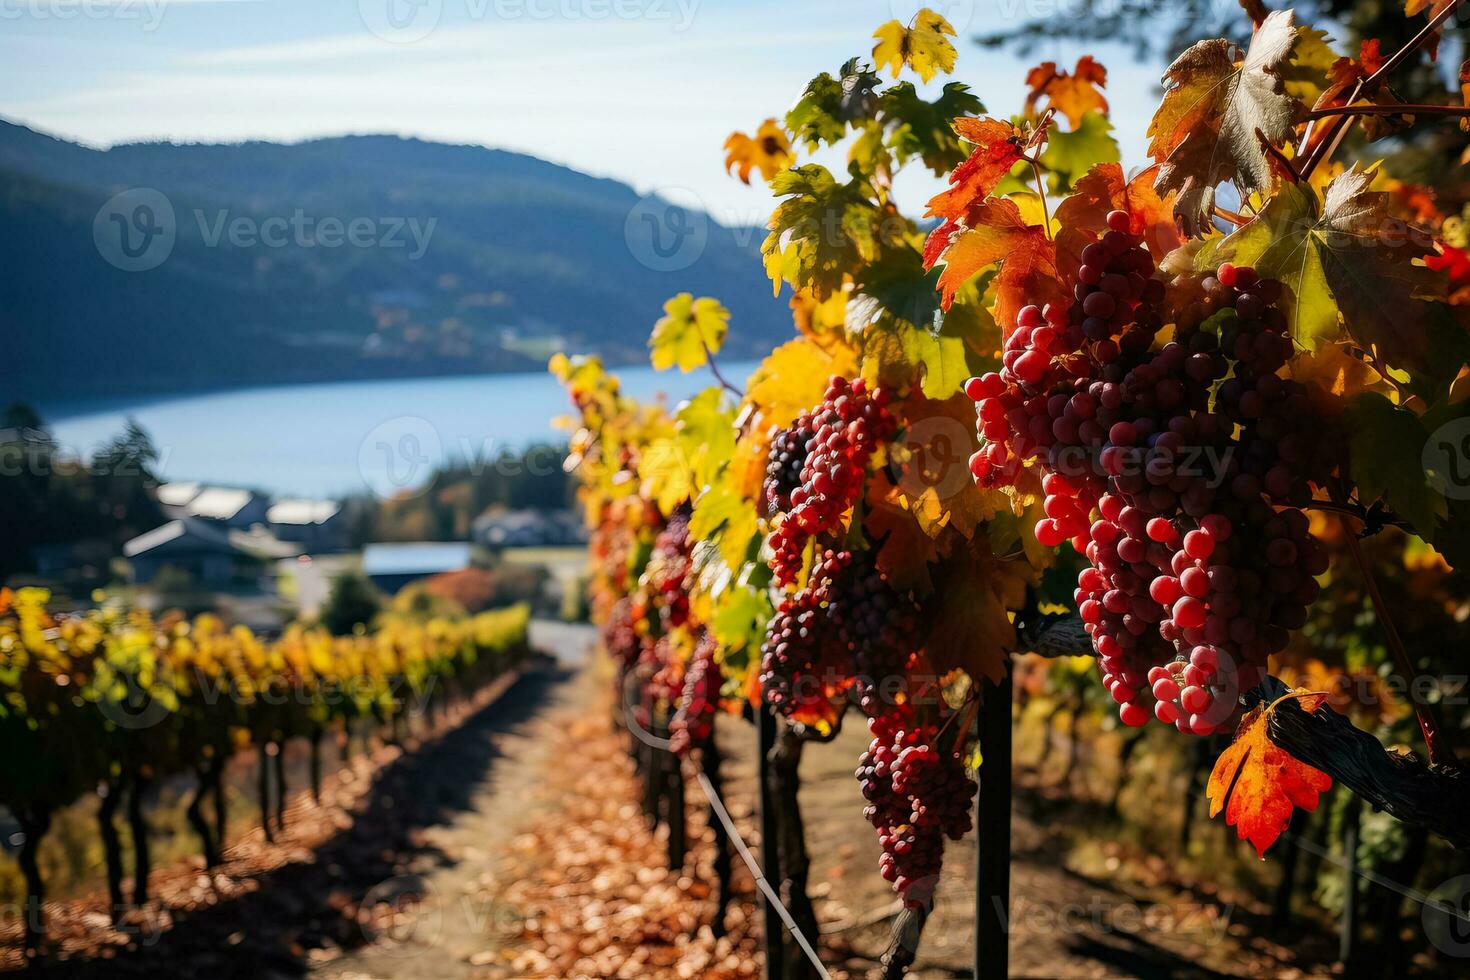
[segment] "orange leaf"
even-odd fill
[[[1432,20],[1446,9],[1454,4],[1458,0],[1406,0],[1404,10],[1406,16],[1412,17],[1423,11],[1426,15],[1427,19]],[[1436,58],[1443,27],[1430,40],[1426,47],[1432,60]]]
[[[1184,242],[1173,216],[1171,201],[1158,195],[1153,186],[1157,168],[1149,167],[1128,181],[1120,164],[1104,163],[1096,166],[1077,182],[1074,193],[1058,206],[1055,217],[1061,227],[1056,239],[1057,263],[1070,285],[1081,263],[1080,254],[1083,248],[1101,238],[1107,232],[1106,215],[1114,209],[1127,211],[1132,219],[1131,233],[1143,236],[1152,256],[1157,262]]]
[[[965,161],[955,168],[949,177],[951,188],[930,199],[926,216],[937,216],[956,221],[972,206],[984,200],[1000,181],[1021,158],[1023,139],[1021,131],[1007,121],[991,118],[964,118],[953,121],[953,129],[962,138],[976,147]]]
[[[1030,88],[1025,107],[1027,114],[1037,114],[1037,102],[1044,96],[1050,107],[1065,115],[1074,130],[1079,126],[1084,115],[1090,111],[1108,112],[1108,102],[1098,89],[1106,86],[1106,69],[1089,55],[1083,55],[1072,73],[1060,70],[1055,62],[1044,62],[1028,72],[1026,83]]]
[[[1269,739],[1268,728],[1270,714],[1284,698],[1298,698],[1303,711],[1315,711],[1328,695],[1293,692],[1265,707],[1258,705],[1243,717],[1233,742],[1219,757],[1207,783],[1207,795],[1211,803],[1210,816],[1215,817],[1224,808],[1227,824],[1236,827],[1240,839],[1249,839],[1261,857],[1287,827],[1295,806],[1309,812],[1316,809],[1319,795],[1332,787],[1332,779],[1326,774],[1296,759]]]
[[[996,299],[994,317],[1007,336],[1014,328],[1016,315],[1022,306],[1032,303],[1062,302],[1066,298],[1058,278],[1055,246],[1041,226],[1026,224],[1015,201],[1006,198],[988,199],[967,212],[963,227],[948,223],[934,231],[926,248],[926,260],[930,265],[941,256],[946,266],[938,281],[944,309],[948,309],[956,293],[972,276],[993,263],[1001,262],[1001,268],[993,283]],[[943,249],[933,248],[936,236],[942,236]]]

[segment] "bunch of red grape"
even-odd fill
[[[791,494],[802,484],[802,473],[808,457],[808,448],[815,433],[810,413],[804,413],[787,428],[780,430],[772,440],[763,487],[763,495],[769,517],[792,510]]]
[[[1123,211],[1108,215],[1109,232],[1084,249],[1072,306],[1025,307],[1006,345],[1001,372],[968,381],[985,445],[970,461],[976,479],[989,486],[1013,483],[1021,466],[1033,462],[1042,468],[1045,516],[1034,529],[1039,542],[1050,547],[1069,541],[1090,560],[1074,594],[1100,660],[1103,678],[1127,725],[1143,725],[1150,715],[1142,692],[1153,695],[1153,716],[1184,731],[1208,735],[1232,715],[1239,692],[1259,683],[1268,661],[1303,623],[1328,559],[1300,510],[1340,463],[1344,441],[1307,386],[1276,374],[1293,353],[1277,283],[1228,264],[1202,283],[1206,319],[1177,325],[1173,339],[1155,348],[1164,288]]]
[[[850,382],[840,377],[831,378],[821,405],[809,413],[811,433],[803,449],[792,449],[791,459],[804,453],[798,484],[786,494],[790,506],[771,536],[772,566],[778,586],[792,583],[801,569],[804,549],[811,538],[839,527],[843,516],[860,498],[868,464],[877,448],[893,436],[897,425],[888,410],[889,394],[881,388],[869,391],[862,378]],[[789,475],[779,468],[774,478],[778,499]],[[768,468],[768,486],[773,482]]]
[[[926,907],[930,902],[941,869],[945,836],[957,841],[972,828],[971,804],[977,790],[956,753],[940,748],[936,726],[916,723],[909,711],[894,711],[870,719],[869,726],[873,739],[855,771],[867,803],[864,813],[877,832],[883,852],[880,867],[884,879],[890,881],[908,908]]]
[[[664,631],[685,625],[689,619],[689,592],[692,569],[691,549],[692,543],[689,531],[689,508],[681,507],[670,516],[665,527],[656,538],[649,560],[645,575],[650,604],[657,609],[661,626]]]
[[[761,681],[767,702],[783,714],[805,721],[817,717],[831,721],[839,711],[834,700],[855,687],[862,709],[871,716],[891,710],[891,701],[905,689],[890,682],[904,676],[912,655],[923,643],[918,603],[908,594],[895,589],[872,562],[871,555],[827,549],[817,561],[806,589],[784,600],[768,627],[763,650]]]
[[[670,723],[670,749],[680,755],[687,755],[691,749],[700,748],[707,744],[712,734],[723,679],[720,667],[715,660],[716,642],[710,634],[704,632],[684,673],[683,686],[676,711]]]

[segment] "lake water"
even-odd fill
[[[43,404],[38,407],[62,448],[84,455],[120,431],[128,418],[136,419],[151,436],[162,455],[156,470],[162,478],[258,488],[279,495],[340,496],[371,490],[384,495],[413,486],[439,463],[453,459],[482,459],[538,441],[564,442],[567,434],[553,428],[552,419],[569,411],[569,400],[559,383],[545,371],[532,373],[276,386],[181,397]],[[707,369],[686,375],[643,368],[617,369],[629,394],[646,399],[663,392],[672,404],[714,382]],[[754,363],[721,364],[725,375],[738,384],[756,367]]]

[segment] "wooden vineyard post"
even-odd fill
[[[779,882],[781,878],[781,866],[778,850],[779,822],[770,778],[768,757],[775,741],[776,725],[774,716],[769,708],[763,705],[756,710],[758,739],[757,768],[761,831],[760,850],[761,872],[768,882]],[[779,914],[768,898],[763,898],[763,925],[765,944],[764,980],[782,980],[784,973],[784,927]]]
[[[1012,683],[1008,672],[1001,681],[987,688],[979,718],[979,736],[981,756],[976,811],[977,860],[976,881],[974,976],[979,980],[1004,980],[1008,975],[1008,953],[1012,783]]]

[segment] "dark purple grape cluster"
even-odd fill
[[[985,444],[970,463],[977,480],[990,486],[1013,484],[1022,464],[1041,466],[1046,517],[1034,529],[1039,542],[1052,547],[1069,540],[1092,564],[1080,574],[1075,598],[1099,656],[1103,676],[1126,724],[1141,725],[1152,715],[1185,731],[1207,734],[1228,721],[1240,691],[1259,683],[1269,659],[1303,623],[1328,559],[1300,510],[1341,464],[1345,440],[1305,385],[1277,375],[1293,351],[1279,308],[1280,284],[1228,263],[1201,284],[1207,317],[1178,325],[1170,342],[1155,347],[1163,289],[1124,212],[1111,213],[1108,233],[1084,250],[1072,306],[1025,307],[1008,341],[1001,371],[967,382]],[[1145,689],[1154,697],[1152,713],[1143,702]]]
[[[816,715],[830,722],[836,700],[850,690],[855,691],[862,709],[869,715],[885,713],[894,706],[887,702],[907,692],[904,684],[894,685],[892,679],[905,677],[910,658],[923,643],[919,605],[909,594],[895,589],[872,562],[871,554],[828,550],[818,558],[806,589],[785,600],[769,625],[763,651],[761,679],[766,700],[784,714],[805,721]]]
[[[813,537],[838,528],[844,515],[860,498],[869,461],[876,449],[893,436],[897,425],[888,410],[889,394],[881,388],[869,391],[863,379],[831,378],[821,405],[811,412],[812,434],[806,445],[799,483],[789,494],[790,505],[769,539],[774,554],[771,563],[777,585],[790,585],[801,571],[804,548]]]
[[[763,488],[763,495],[769,517],[792,510],[791,494],[802,484],[802,474],[808,455],[808,448],[815,433],[811,415],[804,412],[790,427],[778,431],[771,443]]]
[[[940,748],[936,726],[916,723],[908,711],[893,711],[870,719],[869,728],[873,738],[855,772],[866,802],[865,815],[877,832],[883,852],[880,870],[909,908],[929,906],[942,865],[945,836],[956,841],[973,828],[971,805],[977,789],[956,753]]]

